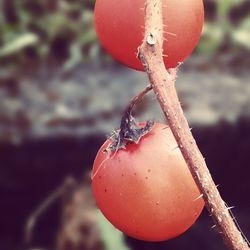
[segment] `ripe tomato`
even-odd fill
[[[120,149],[116,152],[109,153],[105,151],[111,142],[109,138],[100,149],[94,162],[92,188],[97,204],[102,212],[111,223],[119,229],[128,235],[135,238],[148,241],[161,241],[169,239],[179,235],[188,229],[196,220],[200,214],[204,206],[204,202],[179,149],[171,131],[166,125],[160,124],[155,124],[150,132],[143,136],[138,144],[132,143],[127,145],[125,149]]]
[[[96,31],[101,43],[112,56],[121,62],[135,69],[143,70],[141,63],[136,57],[138,48],[142,42],[144,34],[144,13],[143,9],[145,0],[122,0],[118,1],[110,0],[96,0],[94,15]],[[165,39],[163,47],[164,53],[165,54],[164,61],[167,68],[174,68],[178,63],[183,61],[192,51],[195,47],[200,37],[204,19],[204,9],[202,0],[163,0],[163,13],[165,32]]]

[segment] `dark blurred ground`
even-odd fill
[[[1,26],[0,43],[0,183],[1,200],[0,205],[0,249],[7,250],[28,249],[24,244],[24,227],[29,215],[70,175],[81,182],[85,173],[89,172],[97,150],[110,132],[118,127],[121,114],[128,101],[146,85],[148,81],[145,74],[131,70],[117,64],[105,55],[95,38],[92,22],[92,14],[93,1],[85,1],[83,7],[81,1],[24,1],[6,1],[1,2],[2,7],[0,13]],[[183,64],[178,76],[177,86],[183,108],[189,121],[196,139],[222,195],[229,206],[235,206],[233,211],[246,236],[250,239],[250,195],[249,169],[250,155],[250,77],[249,70],[250,8],[249,1],[227,1],[206,1],[207,22],[204,31],[204,35],[195,54]],[[211,228],[213,224],[210,217],[205,212],[193,228],[182,236],[172,241],[160,243],[148,243],[127,239],[128,245],[137,250],[172,249],[225,249],[219,236]],[[59,199],[46,209],[36,224],[32,245],[41,249],[53,249],[60,227],[62,204]],[[135,112],[138,119],[152,119],[164,121],[159,107],[153,95],[148,95]],[[116,245],[112,247],[106,244],[106,250],[118,249]],[[89,250],[86,248],[69,248],[67,250],[79,249]],[[86,181],[85,190],[90,187]],[[78,12],[82,5],[83,13]]]

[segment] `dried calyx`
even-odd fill
[[[140,102],[143,97],[152,89],[151,85],[149,85],[140,93],[132,99],[127,107],[121,120],[120,129],[112,134],[111,137],[112,142],[106,150],[107,151],[115,151],[121,148],[125,148],[127,144],[132,143],[138,143],[142,137],[143,136],[149,132],[152,128],[155,122],[151,121],[146,121],[146,123],[142,125],[136,122],[134,118],[131,113],[132,113],[132,110],[137,103]]]

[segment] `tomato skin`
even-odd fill
[[[170,129],[165,127],[167,125],[157,123],[149,133],[143,136],[138,144],[133,143],[126,146],[126,149],[121,149],[115,153],[108,153],[104,151],[110,143],[109,139],[104,143],[97,154],[93,167],[93,174],[92,187],[94,196],[98,206],[102,212],[111,223],[129,236],[142,240],[151,241],[161,241],[170,239],[179,235],[188,229],[196,220],[199,216],[204,206],[204,202],[178,147]]]
[[[138,48],[142,42],[144,34],[144,0],[122,0],[118,1],[110,0],[96,0],[94,15],[95,26],[97,34],[104,48],[115,58],[124,64],[132,68],[139,70],[143,70],[143,67],[140,61],[136,57],[138,50]],[[163,52],[168,57],[164,57],[164,61],[166,68],[173,68],[181,62],[192,52],[199,40],[204,22],[204,8],[202,0],[163,0],[163,15],[165,28]]]

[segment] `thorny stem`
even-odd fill
[[[138,143],[141,137],[151,130],[152,126],[153,126],[154,122],[148,120],[144,126],[144,127],[139,126],[132,115],[132,111],[135,105],[142,100],[142,99],[148,92],[152,90],[152,86],[148,85],[147,87],[132,99],[126,108],[122,117],[120,125],[120,129],[118,133],[115,133],[112,137],[112,143],[109,147],[108,150],[115,151],[127,145],[127,143],[132,142]]]
[[[229,212],[229,209],[221,197],[206,165],[204,158],[200,152],[191,132],[187,121],[183,113],[175,88],[175,83],[176,69],[166,71],[163,59],[162,49],[163,39],[163,31],[162,0],[145,0],[145,38],[139,50],[138,56],[144,66],[150,80],[151,84],[170,127],[193,177],[203,196],[206,206],[212,217],[216,225],[216,228],[221,235],[228,248],[234,250],[249,250],[250,248],[237,228]]]

